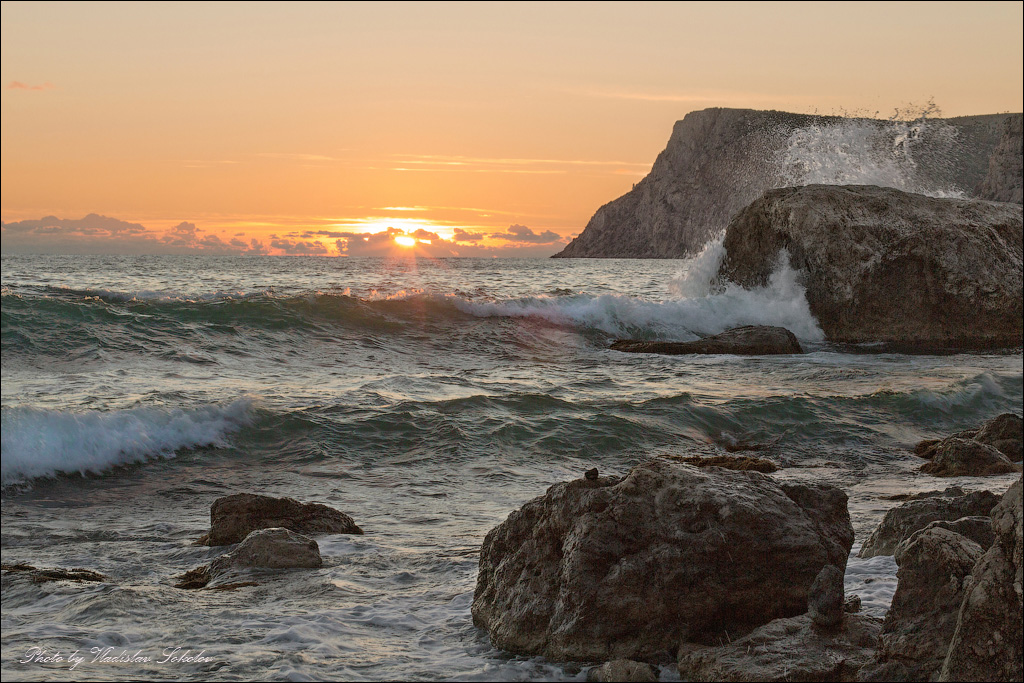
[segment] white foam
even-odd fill
[[[172,457],[176,449],[208,445],[225,446],[227,435],[252,422],[255,410],[252,399],[243,398],[226,405],[209,405],[186,410],[143,407],[105,412],[101,411],[72,412],[26,407],[2,408],[2,456],[0,464],[0,483],[7,485],[59,473],[97,473],[115,466],[161,457]]]
[[[812,184],[845,185],[875,185],[939,197],[964,197],[961,188],[937,186],[921,178],[914,156],[915,148],[926,139],[945,148],[952,148],[958,131],[954,126],[927,119],[938,110],[931,104],[914,120],[890,120],[887,124],[869,119],[846,118],[836,123],[806,126],[792,132],[776,158],[781,177],[779,186],[798,186]]]
[[[742,325],[775,325],[787,328],[799,338],[808,341],[821,341],[825,336],[810,311],[798,272],[789,265],[788,258],[783,258],[770,278],[768,286],[749,290],[731,283],[718,292],[710,293],[712,277],[721,260],[721,236],[707,246],[685,271],[670,281],[668,288],[680,298],[651,301],[623,295],[540,296],[494,302],[475,302],[453,297],[454,304],[462,311],[481,317],[536,317],[558,324],[569,324],[597,329],[615,336],[653,336],[666,339],[691,340],[703,335],[714,334]]]

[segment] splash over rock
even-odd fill
[[[993,528],[996,540],[972,569],[973,582],[960,608],[954,634],[938,680],[944,681],[1020,681],[1024,677],[1023,650],[1024,597],[1022,563],[1024,548],[1024,509],[1022,505],[1022,480],[1018,479],[1003,496],[992,512]]]
[[[964,199],[941,199],[874,186],[810,185],[771,190],[739,212],[729,225],[723,243],[727,254],[716,279],[750,288],[766,286],[780,259],[788,258],[792,267],[803,271],[808,304],[829,341],[847,343],[885,342],[906,351],[1020,346],[1023,338],[1024,223],[1020,205]]]
[[[320,503],[302,503],[290,498],[277,498],[255,494],[241,493],[217,499],[211,507],[211,531],[195,542],[199,545],[219,546],[239,543],[254,530],[281,527],[303,534],[362,534],[363,532],[348,515]]]
[[[925,528],[929,523],[941,520],[954,521],[964,517],[981,516],[988,516],[999,500],[998,496],[988,491],[982,491],[954,497],[934,497],[911,501],[889,510],[879,525],[872,533],[859,552],[857,557],[868,558],[880,555],[894,555],[898,545],[909,538],[915,532]]]
[[[654,459],[632,469],[627,476],[577,480],[556,485],[515,512],[486,536],[481,551],[478,579],[472,609],[474,624],[488,631],[495,646],[517,653],[542,655],[553,660],[648,659],[675,649],[681,641],[714,642],[737,636],[771,620],[805,613],[811,584],[825,564],[844,568],[853,539],[844,492],[830,486],[778,483],[762,473],[697,468]]]

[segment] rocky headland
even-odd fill
[[[1020,202],[1020,114],[998,114],[905,122],[797,114],[777,111],[715,108],[692,112],[675,125],[665,150],[659,155],[650,172],[625,195],[599,208],[580,235],[555,256],[561,258],[682,258],[695,254],[710,238],[724,229],[738,212],[769,189],[815,183],[883,185],[915,193],[954,194]]]

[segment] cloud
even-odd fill
[[[543,233],[537,234],[529,227],[522,225],[515,224],[510,226],[505,233],[493,233],[489,236],[494,239],[501,239],[513,242],[518,242],[536,244],[549,244],[562,241],[562,237],[551,231],[544,231]]]
[[[43,84],[35,85],[29,84],[19,81],[11,81],[6,87],[7,89],[12,90],[41,91],[55,88],[56,86],[49,82],[44,82]]]
[[[271,241],[271,247],[289,255],[328,255],[328,250],[322,243],[278,238]]]
[[[247,254],[266,253],[265,247],[255,239],[247,244],[238,239],[226,242],[216,234],[206,233],[194,223],[185,221],[166,231],[157,231],[138,223],[134,223],[92,213],[80,219],[62,219],[51,215],[37,220],[27,220],[0,224],[3,253],[92,254],[115,254],[119,255],[208,253],[215,254]]]
[[[471,233],[461,228],[454,228],[453,241],[456,242],[467,242],[474,243],[484,239],[486,235],[483,233]]]

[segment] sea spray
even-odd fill
[[[254,417],[255,407],[252,399],[243,398],[226,405],[210,405],[189,409],[168,409],[148,407],[109,411],[65,411],[27,407],[4,407],[2,411],[2,464],[0,468],[0,481],[4,486],[58,473],[98,473],[117,465],[139,462],[158,457],[171,457],[177,449],[201,446],[225,446],[227,435],[251,423]]]

